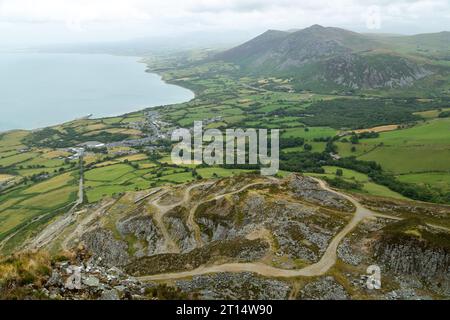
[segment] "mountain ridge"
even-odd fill
[[[414,43],[421,43],[428,44],[430,51],[443,51],[447,46],[441,44],[439,39],[447,37],[447,32],[433,34],[410,36],[380,36],[366,35],[344,29],[314,25],[308,28],[292,32],[273,30],[269,30],[249,41],[232,49],[217,54],[215,58],[239,65],[242,71],[262,76],[269,75],[292,78],[299,88],[339,89],[366,90],[386,88],[400,88],[413,86],[417,81],[441,72],[437,67],[414,58],[410,52],[414,51]],[[423,56],[423,52],[416,52],[417,57]],[[408,54],[401,51],[406,50]]]

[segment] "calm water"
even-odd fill
[[[158,75],[145,73],[146,65],[138,62],[139,58],[102,55],[54,54],[37,54],[21,53],[19,54],[0,54],[0,131],[12,129],[33,129],[61,123],[92,114],[96,117],[112,116],[142,109],[148,107],[183,102],[192,99],[194,95],[191,91],[175,86],[164,83]]]

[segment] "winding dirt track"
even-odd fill
[[[179,279],[206,274],[228,272],[250,272],[269,277],[291,278],[296,277],[311,277],[323,275],[337,262],[337,249],[341,241],[364,219],[377,217],[395,220],[402,220],[402,218],[376,213],[364,207],[354,198],[329,188],[324,181],[313,178],[319,185],[323,189],[345,198],[353,204],[356,209],[353,217],[349,223],[333,238],[321,259],[316,263],[298,270],[289,270],[277,268],[261,263],[231,263],[209,266],[203,266],[190,271],[162,274],[140,277],[140,281],[163,281]],[[184,192],[183,199],[176,203],[166,205],[160,204],[163,194],[150,203],[157,209],[154,219],[164,238],[168,252],[179,253],[180,249],[171,236],[163,220],[165,214],[176,207],[182,205],[188,205],[191,200],[191,193],[194,188],[213,184],[210,182],[190,185]],[[32,242],[27,245],[27,249],[38,249],[43,247],[59,236],[66,227],[76,220],[77,214],[74,210],[83,202],[83,180],[80,178],[80,187],[78,200],[69,212],[51,224],[38,235]],[[227,196],[237,194],[256,186],[269,185],[273,182],[259,182],[246,185],[238,190],[216,196],[198,203],[189,212],[187,222],[188,228],[194,233],[198,248],[204,246],[200,229],[195,220],[195,212],[200,204],[215,200],[219,200]],[[96,214],[82,222],[80,227],[63,242],[65,248],[75,235],[79,235],[85,225],[89,224],[92,218],[102,213],[110,204],[110,202],[98,209]],[[450,232],[447,228],[428,224],[429,226]]]
[[[164,215],[171,210],[181,205],[189,203],[190,199],[190,195],[192,190],[201,186],[210,185],[213,183],[211,182],[195,184],[187,188],[184,192],[183,199],[179,202],[169,205],[160,205],[161,196],[158,200],[160,201],[153,201],[151,204],[157,209],[157,213],[153,217],[155,221],[165,240],[167,251],[170,253],[179,253],[180,251],[178,246],[171,236],[163,220]],[[193,225],[190,224],[189,218],[187,223],[191,230],[195,234],[201,234],[197,224],[192,221]],[[189,216],[193,215],[192,210],[195,214],[194,207],[190,212]],[[196,206],[195,209],[196,210],[198,206]],[[197,226],[198,230],[195,229]],[[201,236],[200,239],[201,242]]]
[[[200,205],[212,201],[216,201],[221,199],[225,197],[240,193],[254,186],[263,185],[268,185],[271,183],[265,182],[258,182],[260,183],[255,183],[247,185],[236,191],[231,192],[216,196],[214,198],[201,202],[197,204],[191,209],[187,220],[187,224],[190,229],[194,234],[197,244],[197,248],[201,247],[204,245],[200,229],[198,225],[195,221],[195,213]]]
[[[278,277],[287,278],[303,276],[308,277],[319,276],[324,274],[336,263],[337,257],[337,249],[339,244],[343,239],[347,235],[363,220],[367,218],[374,217],[375,213],[365,208],[355,199],[345,194],[343,194],[329,188],[322,180],[314,179],[318,182],[321,188],[338,195],[350,201],[355,206],[356,210],[352,219],[346,227],[339,232],[333,239],[319,262],[298,270],[288,270],[277,268],[261,263],[231,263],[214,266],[202,266],[194,270],[184,272],[160,274],[156,275],[140,277],[139,280],[144,281],[162,281],[178,279],[189,277],[214,273],[231,272],[249,272],[256,273],[263,276],[270,277]],[[233,193],[238,193],[251,187],[260,184],[256,183],[245,187]],[[217,197],[219,198],[225,196],[225,194]]]

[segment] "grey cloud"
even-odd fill
[[[450,30],[450,0],[371,0],[367,1],[351,0],[37,0],[0,0],[0,42],[16,38],[23,42],[35,38],[41,37],[52,40],[64,35],[67,39],[84,37],[88,39],[104,38],[113,39],[118,35],[123,39],[126,35],[130,38],[148,35],[174,36],[195,31],[213,32],[218,31],[226,31],[230,33],[248,32],[255,34],[271,29],[288,29],[303,28],[313,24],[321,24],[327,26],[336,26],[362,32],[368,32],[364,18],[368,8],[373,5],[379,6],[382,22],[379,32],[400,33],[417,33]],[[29,6],[32,2],[39,3],[39,7]],[[77,31],[77,24],[83,32]],[[58,30],[54,26],[59,24]],[[8,28],[6,32],[2,30]]]

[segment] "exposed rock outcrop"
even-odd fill
[[[123,266],[129,262],[128,246],[126,242],[114,238],[112,231],[104,229],[98,228],[83,235],[82,239],[87,249],[97,261],[106,266]]]
[[[214,275],[194,276],[192,280],[188,280],[176,281],[176,286],[186,293],[197,292],[201,299],[229,299],[233,300],[237,299],[260,300],[278,300],[287,299],[292,287],[287,283],[282,281],[260,277],[251,273],[219,273]]]
[[[139,257],[152,255],[163,252],[165,250],[164,241],[163,237],[159,229],[158,229],[150,216],[135,216],[119,222],[117,224],[117,228],[121,235],[125,236],[129,235],[133,235],[140,240],[145,241],[146,245],[147,246],[143,248],[139,247],[135,248],[138,249],[135,256]]]
[[[411,238],[406,238],[401,241],[395,240],[395,242],[388,239],[383,240],[375,245],[375,259],[389,271],[401,275],[415,275],[430,280],[434,278],[446,278],[450,280],[450,253],[445,247],[432,247],[421,241]]]
[[[319,186],[318,182],[311,178],[300,175],[291,175],[290,178],[289,185],[295,195],[307,201],[320,205],[328,207],[335,209],[346,211],[350,211],[354,208],[352,204],[347,200],[345,198],[341,197],[336,194],[323,189]]]
[[[333,277],[329,276],[327,277],[323,277],[317,280],[307,284],[305,287],[300,290],[298,298],[304,300],[345,300],[349,299],[349,295],[345,290],[343,286],[338,283]]]

